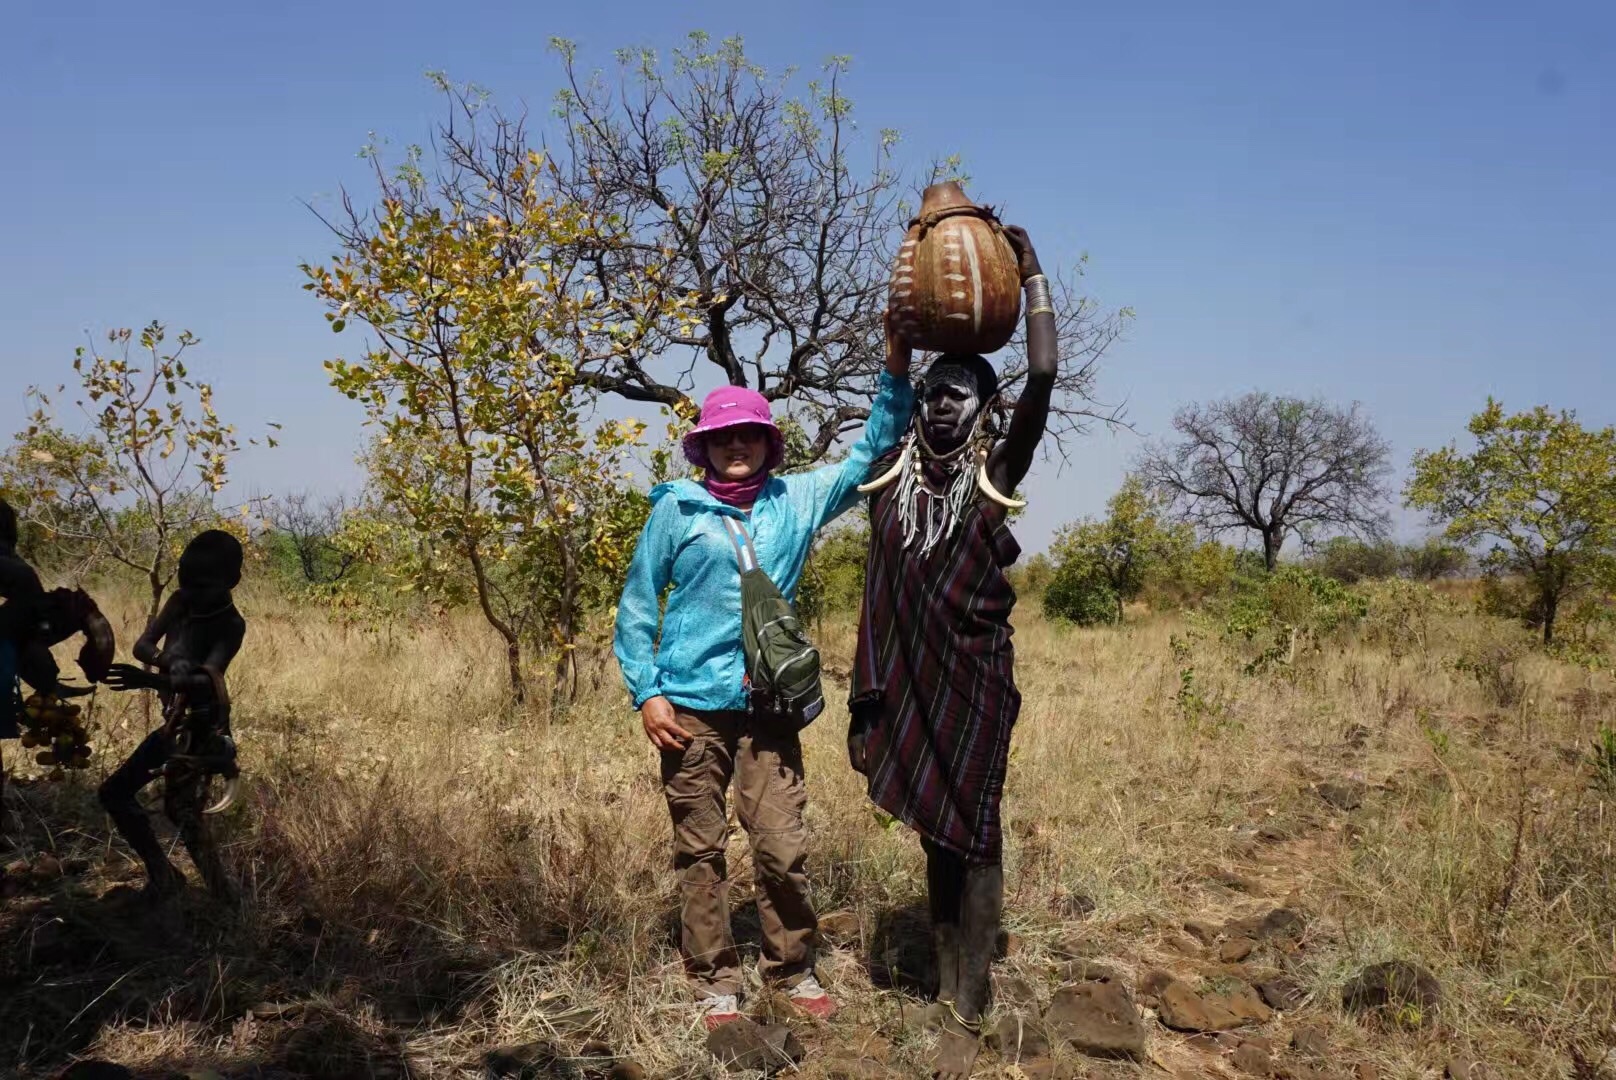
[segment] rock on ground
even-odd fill
[[[1146,1033],[1135,1006],[1121,986],[1114,982],[1089,982],[1057,991],[1044,1018],[1045,1028],[1051,1040],[1065,1043],[1086,1054],[1105,1057],[1139,1057],[1144,1053]]]
[[[734,1071],[760,1071],[772,1074],[800,1062],[804,1056],[804,1049],[793,1033],[785,1026],[776,1024],[760,1025],[746,1017],[722,1025],[711,1032],[706,1041],[707,1050],[722,1064]]]
[[[1368,966],[1342,987],[1342,1004],[1350,1012],[1362,1013],[1390,1010],[1417,1010],[1417,1015],[1400,1017],[1422,1023],[1441,1006],[1442,994],[1441,984],[1427,969],[1408,961],[1392,961]]]

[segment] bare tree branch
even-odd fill
[[[1181,438],[1148,446],[1136,466],[1151,487],[1170,501],[1182,519],[1211,534],[1242,530],[1256,532],[1262,539],[1265,563],[1272,570],[1286,537],[1320,527],[1373,539],[1383,537],[1389,521],[1385,506],[1390,449],[1356,403],[1344,410],[1321,400],[1302,400],[1254,392],[1238,398],[1186,406],[1175,415],[1173,425]]]

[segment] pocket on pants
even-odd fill
[[[681,751],[663,752],[662,765],[664,792],[672,820],[676,853],[697,857],[723,851],[728,825],[723,810],[723,793],[713,767],[713,752],[707,740],[697,738]]]

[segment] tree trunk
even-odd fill
[[[563,576],[556,630],[561,648],[553,678],[553,697],[567,704],[575,698],[577,687],[576,640],[578,615],[577,608],[578,576],[577,561],[569,545],[569,538],[562,536]]]
[[[1124,610],[1124,601],[1120,591],[1116,593],[1116,608],[1117,622],[1120,626],[1123,620]]]
[[[501,633],[506,636],[506,648],[508,672],[514,701],[519,704],[525,701],[525,685],[521,671],[521,646],[517,636],[501,628]]]
[[[1558,592],[1546,592],[1541,595],[1544,609],[1543,626],[1543,642],[1545,646],[1552,645],[1554,638],[1554,628],[1557,615],[1558,599]]]
[[[1275,569],[1283,540],[1283,532],[1278,530],[1262,532],[1264,551],[1265,569],[1270,572]]]

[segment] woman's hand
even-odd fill
[[[678,724],[673,706],[665,697],[657,696],[646,701],[640,709],[644,731],[651,742],[660,751],[681,751],[694,737]]]
[[[912,353],[912,348],[896,331],[892,314],[889,309],[882,315],[886,346],[886,369],[888,373],[897,376],[906,376],[909,371]]]
[[[1025,282],[1030,278],[1042,273],[1038,257],[1026,230],[1020,226],[1006,225],[1004,231],[1006,237],[1017,257],[1021,282]]]

